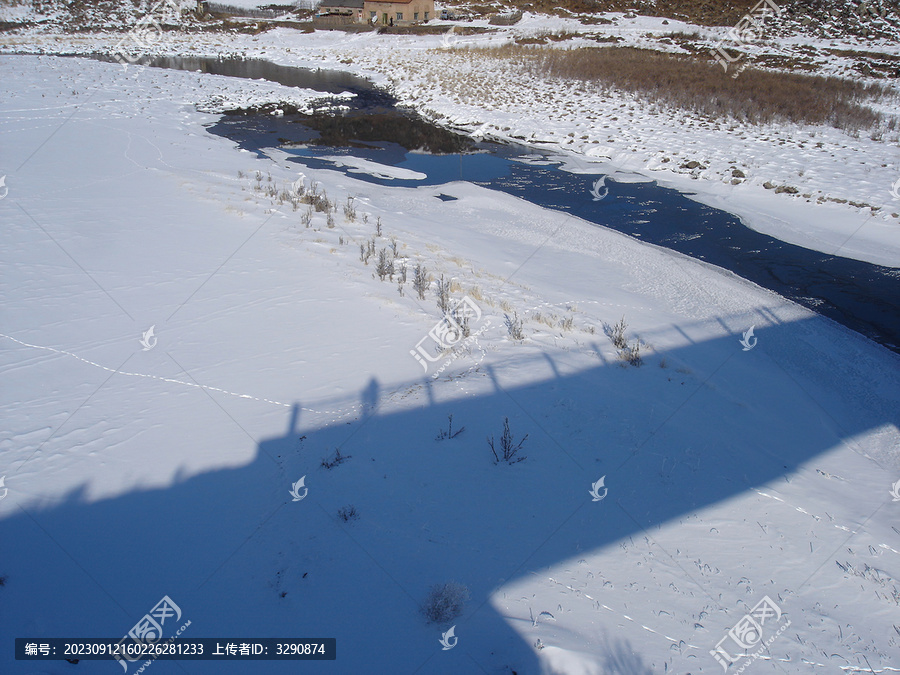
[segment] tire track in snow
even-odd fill
[[[31,344],[0,332],[0,337],[6,338],[23,346],[35,349],[44,350],[74,358],[84,363],[111,373],[134,377],[140,377],[215,392],[221,393],[239,398],[253,400],[283,407],[292,408],[293,404],[231,391],[216,387],[143,373],[119,371],[89,360],[70,352],[46,346]],[[316,414],[334,415],[340,418],[354,413],[360,406],[351,405],[349,411],[333,410],[318,410],[301,406],[298,409]]]
[[[651,628],[637,621],[631,617],[615,610],[602,603],[588,594],[565,583],[558,581],[551,577],[546,577],[549,581],[576,593],[576,595],[589,599],[599,607],[601,607],[631,622],[640,624],[641,628],[649,632],[663,637],[673,643],[677,645],[683,642],[683,640],[673,638],[665,634]],[[701,650],[703,648],[684,642],[685,646],[689,648]],[[538,573],[533,573],[536,577]]]
[[[814,514],[800,507],[794,505],[779,497],[762,491],[758,489],[753,490],[760,495],[784,504],[786,506],[793,508],[798,512],[809,516],[813,518],[818,522],[822,520],[822,517]],[[846,526],[832,522],[830,524],[835,528],[853,535],[860,533],[860,530],[853,530]],[[879,543],[878,547],[887,550],[900,555],[899,551],[884,543]],[[834,520],[831,516],[827,516],[833,521]]]

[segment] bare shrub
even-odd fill
[[[294,211],[296,211],[298,207],[298,202],[294,198],[291,192],[285,189],[281,189],[277,195],[277,201],[280,206],[286,202],[291,202]]]
[[[524,340],[523,325],[523,320],[519,319],[515,311],[512,318],[507,314],[504,315],[507,329],[509,337],[513,340],[519,341]]]
[[[604,330],[614,346],[618,349],[624,349],[627,345],[626,333],[627,325],[623,316],[621,320],[612,326],[604,323]]]
[[[354,506],[350,505],[342,507],[338,510],[338,516],[342,521],[346,523],[359,518],[359,513]]]
[[[450,312],[451,318],[460,328],[461,334],[460,338],[462,339],[470,337],[471,331],[469,321],[469,317],[462,303],[458,303]]]
[[[643,359],[641,355],[642,346],[640,340],[636,340],[630,345],[626,345],[621,351],[619,356],[623,360],[636,367],[643,365]]]
[[[500,453],[496,452],[494,437],[490,436],[487,440],[495,459],[494,463],[498,464],[503,461],[510,465],[525,460],[526,456],[516,457],[519,452],[528,438],[528,433],[516,444],[513,436],[509,428],[509,422],[508,418],[504,418],[504,428],[502,436],[500,440]]]
[[[341,464],[352,457],[351,455],[342,455],[339,448],[336,448],[333,457],[330,458],[326,457],[321,461],[321,465],[323,468],[330,469]]]
[[[460,428],[454,432],[452,428],[452,421],[453,415],[449,413],[448,418],[448,431],[440,430],[438,435],[436,436],[435,440],[453,439],[459,435],[465,430],[464,426]]]
[[[450,291],[451,282],[449,280],[445,281],[442,274],[438,282],[437,293],[437,305],[441,312],[445,314],[449,311]]]
[[[381,219],[382,218],[378,217],[376,223],[376,236],[381,238],[382,234],[382,226]]]
[[[414,272],[413,286],[416,291],[420,300],[425,300],[425,292],[429,286],[427,269],[423,266],[417,263]]]
[[[329,200],[325,191],[318,193],[318,184],[314,183],[302,196],[302,201],[310,206],[317,212],[323,212],[327,214],[332,211],[333,205]]]
[[[559,317],[554,314],[544,314],[539,312],[535,312],[535,313],[531,315],[531,320],[545,325],[551,328],[557,325],[559,321]]]
[[[375,269],[376,273],[382,281],[387,277],[388,277],[392,280],[394,272],[394,264],[392,255],[387,248],[381,248],[378,253],[378,258]]]
[[[351,196],[347,196],[347,201],[343,208],[344,216],[347,221],[351,222],[355,222],[357,216],[357,212],[353,204],[354,198]]]
[[[451,580],[449,583],[433,585],[422,607],[422,611],[430,623],[447,623],[461,614],[464,606],[470,595],[467,587]]]
[[[360,259],[364,264],[368,265],[368,261],[375,253],[374,241],[368,241],[368,242],[360,244]]]

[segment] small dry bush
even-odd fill
[[[624,349],[627,345],[627,340],[626,336],[627,324],[623,316],[621,320],[615,324],[611,325],[604,323],[604,331],[614,346],[618,349]]]
[[[523,328],[523,320],[519,319],[518,315],[514,312],[512,318],[507,314],[504,315],[505,325],[506,325],[509,337],[513,340],[520,341],[525,339]]]
[[[421,609],[429,621],[435,623],[447,623],[461,614],[465,603],[470,597],[468,588],[464,585],[453,581],[433,586]]]

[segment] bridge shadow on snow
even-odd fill
[[[871,415],[849,414],[836,425],[797,388],[773,387],[758,364],[774,350],[792,350],[804,328],[801,322],[759,330],[759,349],[743,354],[733,336],[688,345],[667,354],[668,370],[652,363],[638,370],[607,362],[573,374],[560,357],[541,356],[548,378],[525,386],[512,386],[502,367],[481,369],[482,393],[450,399],[446,384],[420,383],[422,406],[383,413],[382,386],[373,377],[359,394],[363,411],[355,420],[312,429],[295,406],[283,435],[261,440],[252,463],[177,479],[170,485],[88,504],[84,486],[50,508],[31,504],[0,521],[1,571],[9,576],[0,593],[5,673],[35,672],[32,667],[12,660],[12,637],[120,637],[164,595],[169,595],[192,623],[182,637],[337,637],[337,662],[156,662],[154,673],[376,673],[388,659],[393,673],[540,673],[526,619],[544,609],[512,597],[487,601],[494,590],[577,556],[655,531],[655,527],[727,499],[785,474],[850,437],[898,420],[874,411]],[[468,585],[472,597],[455,623],[458,646],[445,652],[437,640],[450,624],[427,624],[419,611],[430,585],[452,580]],[[663,668],[641,657],[642,648],[584,625],[582,636],[594,644],[606,643],[606,673],[651,673]],[[513,466],[494,466],[485,436],[499,436],[506,415],[516,436],[530,435],[522,451],[528,460]],[[587,490],[604,473],[610,492],[604,502],[592,503]],[[434,440],[450,414],[463,433],[453,440]],[[84,672],[121,673],[118,664],[91,662]],[[349,459],[329,469],[320,465],[337,447]],[[308,494],[293,502],[288,489],[303,475]],[[64,662],[45,662],[47,672],[78,672]],[[337,511],[353,505],[360,517],[344,523]],[[222,402],[239,421],[241,402]],[[679,373],[678,364],[691,364],[697,373]],[[721,546],[713,536],[697,545]],[[697,590],[698,612],[708,600]],[[203,429],[184,446],[202,441]],[[813,555],[810,572],[823,561]]]

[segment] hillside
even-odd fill
[[[450,2],[441,4],[479,18],[516,9],[534,13],[576,18],[589,25],[605,23],[603,15],[612,12],[632,13],[681,21],[700,26],[733,26],[755,3],[718,0],[657,2],[653,0],[578,0],[569,2],[509,0],[502,2]],[[771,34],[781,36],[799,33],[825,38],[856,37],[878,39],[900,39],[900,7],[887,0],[790,0],[779,5],[785,14]],[[1,0],[0,5],[0,29],[7,30],[32,26],[51,26],[55,29],[73,32],[126,28],[156,3],[138,0]],[[180,23],[183,30],[233,29],[245,22],[218,11],[204,17],[196,16],[195,3],[188,0],[174,0],[173,4],[180,4],[183,12]],[[273,3],[266,0],[237,0],[218,4],[224,6],[272,8],[279,21],[267,23],[274,26],[287,21],[303,21],[309,17],[308,3]],[[257,17],[251,22],[256,30],[265,29],[266,19]]]
[[[337,638],[336,661],[149,661],[152,675],[363,675],[722,675],[715,652],[763,601],[778,608],[746,671],[776,675],[895,674],[900,660],[900,539],[896,528],[900,482],[900,357],[852,331],[714,265],[457,177],[427,182],[425,172],[339,155],[307,167],[282,146],[251,153],[209,130],[219,115],[197,109],[283,100],[313,108],[315,92],[246,79],[61,57],[4,55],[0,98],[9,175],[0,205],[3,287],[0,471],[0,671],[7,675],[123,674],[116,663],[15,660],[10,637],[123,637],[165,596],[179,608],[178,622],[164,622],[165,637],[190,621],[183,638]],[[424,372],[410,352],[442,326],[441,288],[478,306],[470,338]],[[571,162],[583,207],[614,212],[638,197],[623,182],[599,203],[588,191],[602,169]],[[334,33],[306,36],[282,29],[254,48],[343,53]],[[466,587],[462,603],[437,617],[425,613],[432,587],[451,583]],[[406,285],[377,272],[378,259],[389,252],[411,271]],[[797,204],[795,211],[836,226],[838,205]],[[863,254],[898,256],[864,230],[857,239]],[[497,461],[506,423],[520,452],[512,461]],[[773,210],[783,214],[791,197],[768,193]],[[421,296],[411,282],[416,265],[427,267]],[[389,57],[393,36],[371,37]],[[652,203],[638,199],[642,217],[654,218]],[[371,44],[351,52],[356,61],[375,49]],[[542,160],[525,152],[519,164]]]

